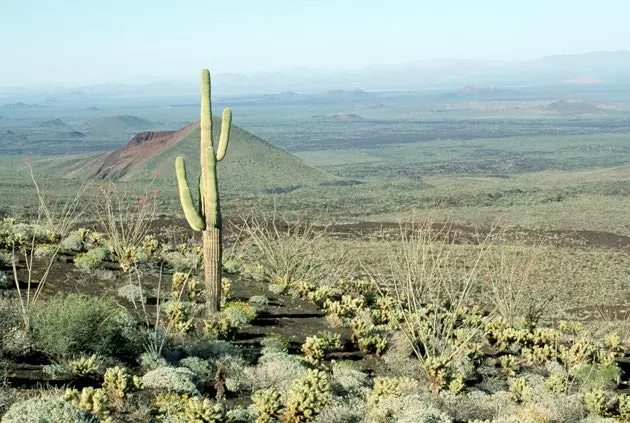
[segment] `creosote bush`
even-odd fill
[[[54,358],[61,358],[70,357],[79,353],[90,354],[118,358],[124,361],[134,360],[141,348],[139,334],[136,320],[120,306],[106,299],[78,294],[58,295],[49,300],[39,309],[35,310],[32,322],[32,334],[34,347]]]
[[[57,398],[34,398],[13,404],[2,418],[1,423],[99,423],[99,420],[89,413],[84,411],[61,399]]]

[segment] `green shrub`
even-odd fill
[[[15,286],[14,282],[12,278],[9,278],[7,274],[1,271],[0,272],[0,290],[5,289],[10,289]]]
[[[193,372],[203,381],[210,381],[215,376],[217,369],[216,365],[212,364],[210,361],[197,357],[187,357],[181,360],[180,360],[179,364],[181,367],[185,367],[189,369]]]
[[[78,354],[95,354],[118,358],[127,362],[138,354],[140,347],[139,333],[135,319],[114,302],[101,298],[77,294],[70,294],[66,296],[58,295],[48,301],[34,313],[31,325],[33,341],[35,348],[55,358],[65,358]]]
[[[98,423],[98,420],[90,414],[79,409],[67,402],[57,398],[33,398],[25,401],[13,404],[1,420],[2,423]]]
[[[118,297],[122,298],[132,303],[146,304],[148,293],[145,289],[140,286],[136,284],[127,283],[118,289],[117,292]]]
[[[248,303],[251,306],[258,312],[263,310],[269,304],[269,300],[265,296],[261,295],[257,295],[249,298]]]
[[[142,370],[147,371],[155,370],[160,367],[164,367],[168,365],[168,364],[165,358],[158,354],[149,352],[146,352],[141,354],[138,361],[140,366]]]
[[[160,367],[145,374],[141,379],[143,388],[164,390],[170,392],[183,393],[187,393],[195,395],[199,394],[196,375],[190,369],[183,367]]]

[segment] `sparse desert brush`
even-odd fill
[[[191,356],[184,358],[179,361],[179,366],[188,368],[197,375],[202,382],[206,383],[212,380],[216,374],[217,370],[217,365],[209,360],[200,358],[200,357]]]
[[[115,303],[105,299],[78,294],[56,295],[34,312],[32,319],[32,335],[35,348],[53,357],[60,358],[69,357],[78,353],[93,354],[115,357],[125,360],[133,358],[140,348],[139,334],[136,320],[122,308]]]
[[[199,394],[198,381],[197,375],[189,369],[184,367],[170,367],[159,367],[146,373],[141,379],[143,388],[155,389],[175,393],[186,393],[195,395]]]
[[[284,394],[288,391],[293,380],[300,378],[306,374],[307,368],[294,356],[285,353],[277,352],[263,355],[257,366],[251,366],[244,368],[243,372],[240,376],[243,380],[240,384],[248,390],[253,391],[260,389],[272,388],[277,391]]]
[[[223,311],[222,312],[226,318],[232,321],[235,325],[239,326],[248,324],[252,322],[257,317],[257,313],[255,308],[248,303],[236,301],[226,303]]]
[[[109,254],[106,248],[102,247],[96,247],[85,252],[76,254],[73,261],[74,261],[75,266],[81,270],[89,272],[93,271],[105,261],[107,260]]]
[[[256,295],[249,298],[248,303],[251,306],[258,312],[262,311],[269,303],[269,302],[268,298],[262,295]]]
[[[331,386],[336,393],[347,397],[360,396],[369,383],[369,378],[367,374],[360,371],[356,368],[357,366],[350,362],[332,362],[332,373]]]
[[[130,283],[126,283],[117,290],[117,295],[122,298],[130,302],[136,306],[136,303],[141,304],[146,304],[148,296],[148,292],[141,286],[137,284]]]
[[[242,358],[243,352],[242,348],[226,341],[210,339],[203,337],[198,339],[189,340],[183,347],[187,355],[201,358],[210,362],[225,361],[231,358]]]
[[[5,272],[1,271],[0,272],[0,290],[3,290],[10,289],[14,286],[14,282]]]
[[[168,363],[164,357],[160,355],[153,352],[143,352],[139,357],[138,361],[141,369],[146,372],[157,369],[159,367],[163,367],[168,365]]]
[[[15,403],[11,406],[2,418],[2,423],[31,423],[35,422],[42,423],[100,423],[93,415],[74,406],[68,402],[58,398],[32,398],[27,400]]]
[[[331,278],[338,277],[343,273],[343,264],[347,261],[347,256],[344,251],[333,251],[328,244],[326,231],[317,230],[315,226],[305,222],[299,218],[293,221],[274,215],[260,218],[253,215],[242,218],[242,235],[247,238],[247,243],[251,246],[256,262],[260,265],[260,269],[271,283],[284,286],[289,286],[301,281],[334,282]]]
[[[389,419],[399,423],[453,423],[452,418],[446,413],[442,411],[424,397],[419,395],[409,395],[407,396],[389,396],[384,398],[375,406],[370,408],[367,422],[376,423]]]

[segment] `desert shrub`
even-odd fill
[[[135,319],[115,303],[105,299],[77,294],[70,294],[66,296],[59,295],[49,300],[39,309],[34,312],[32,323],[32,333],[34,346],[39,350],[55,358],[62,358],[77,354],[95,354],[129,360],[137,355],[140,348],[139,333]]]
[[[4,355],[11,356],[18,356],[27,352],[31,345],[31,341],[30,334],[24,329],[19,308],[18,303],[9,297],[4,297],[0,295],[0,357]]]
[[[280,295],[284,293],[288,287],[285,285],[274,283],[270,283],[268,286],[269,291],[276,295]]]
[[[56,398],[33,398],[25,401],[13,404],[2,418],[1,423],[98,423],[98,420],[92,415],[77,408],[64,400]]]
[[[61,250],[68,251],[74,251],[78,252],[84,250],[84,244],[81,238],[77,232],[72,232],[66,237],[61,241],[60,246]]]
[[[258,312],[262,311],[269,303],[269,301],[266,296],[261,295],[257,295],[249,298],[248,303],[251,306]]]
[[[202,359],[198,357],[187,357],[179,361],[179,366],[188,368],[198,376],[200,380],[205,381],[203,382],[209,381],[215,376],[217,369],[216,365],[213,365],[210,361]]]
[[[290,355],[285,353],[270,353],[262,356],[259,365],[245,368],[241,376],[244,380],[241,385],[252,391],[263,389],[272,388],[281,393],[285,393],[290,389],[292,381],[300,378],[305,375],[307,370],[296,357]]]
[[[275,335],[269,335],[263,339],[260,343],[262,347],[261,353],[263,356],[267,354],[274,353],[286,353],[288,350],[289,342],[279,336]]]
[[[231,358],[241,358],[243,353],[242,348],[238,346],[222,340],[216,340],[205,338],[200,338],[198,339],[187,343],[184,347],[184,349],[187,355],[201,358],[212,362],[221,361],[225,361]]]
[[[146,352],[141,354],[138,361],[140,366],[142,370],[147,371],[154,370],[160,367],[168,366],[168,364],[165,358],[160,355],[156,353],[150,352]]]
[[[0,416],[4,414],[9,407],[15,402],[15,391],[11,389],[3,384],[0,384]]]
[[[40,244],[35,247],[34,254],[37,257],[49,257],[55,255],[58,251],[58,246],[54,244],[50,244],[46,243],[48,244]]]
[[[331,384],[335,393],[350,396],[359,396],[359,394],[368,384],[369,380],[368,375],[356,369],[356,366],[349,362],[332,362],[332,377]]]
[[[222,311],[224,317],[234,323],[235,326],[247,325],[256,318],[257,314],[254,307],[247,303],[235,301],[227,303],[225,307]]]
[[[187,252],[183,253],[178,251],[172,251],[168,252],[162,252],[162,258],[164,262],[174,269],[178,271],[182,271],[186,272],[192,269],[196,269],[198,265],[200,260],[199,256],[191,252]]]
[[[60,379],[65,378],[71,376],[72,372],[66,365],[60,364],[47,364],[42,367],[42,372],[49,377],[53,379]]]
[[[141,377],[141,381],[143,388],[163,390],[170,392],[180,393],[199,394],[197,382],[197,376],[190,369],[183,367],[161,367],[150,371]]]
[[[128,283],[120,287],[117,291],[117,295],[122,298],[134,304],[138,303],[141,304],[146,304],[148,293],[144,288],[136,284]]]
[[[410,396],[394,397],[390,396],[379,401],[378,405],[370,411],[370,417],[374,418],[373,422],[392,421],[399,423],[452,423],[453,421],[450,416],[440,410],[420,396],[416,395],[408,395]]]
[[[14,283],[13,279],[8,276],[5,272],[1,271],[0,272],[0,290],[5,289],[10,289],[15,286]]]
[[[322,409],[318,415],[311,420],[312,423],[362,423],[367,413],[367,407],[365,402],[359,398],[354,398],[348,399],[344,398],[335,400],[330,404]]]

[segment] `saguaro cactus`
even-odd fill
[[[231,109],[227,108],[223,111],[221,132],[218,147],[215,152],[212,127],[211,92],[210,72],[205,68],[201,73],[200,157],[201,173],[199,180],[199,208],[195,207],[193,197],[188,184],[184,159],[180,156],[176,160],[176,171],[181,204],[187,221],[193,230],[202,232],[204,273],[206,292],[206,301],[209,311],[216,312],[220,309],[221,289],[221,212],[218,191],[216,164],[224,158],[228,145],[232,116]]]

